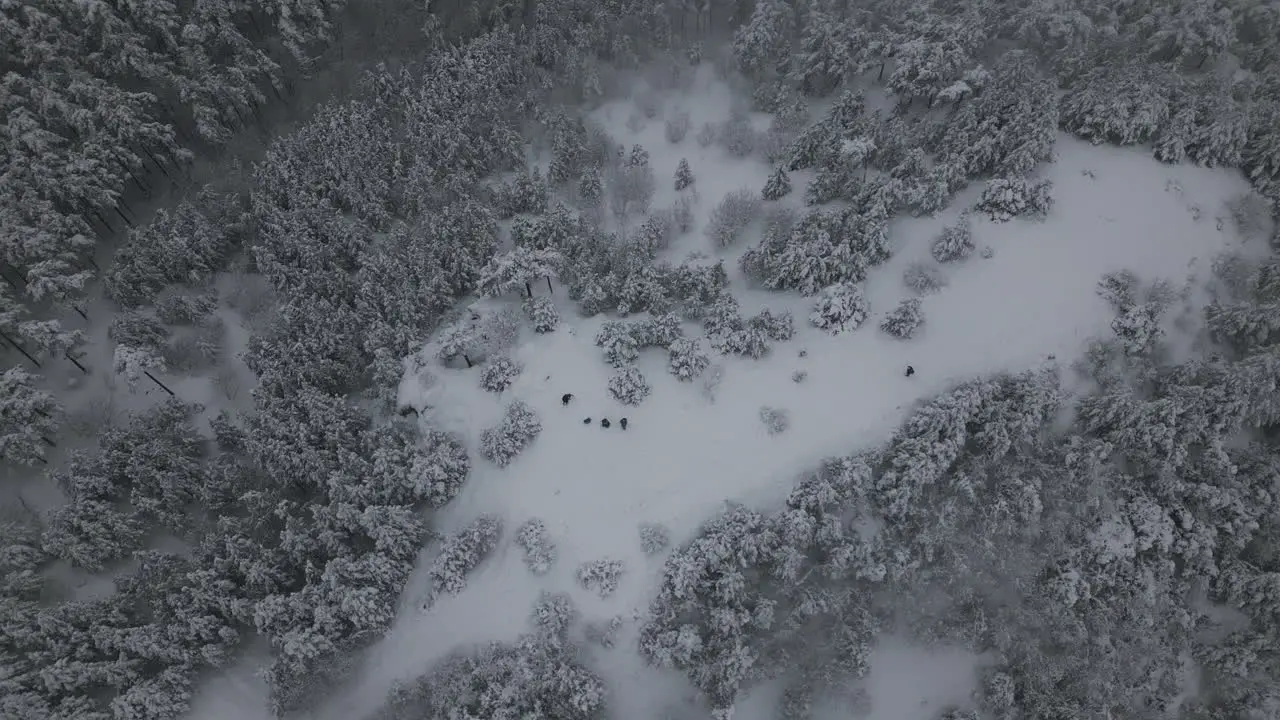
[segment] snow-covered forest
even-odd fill
[[[1280,716],[1280,8],[1273,0],[411,0],[65,2],[21,0],[0,7],[0,718],[19,720],[485,720],[490,719],[1255,720]]]

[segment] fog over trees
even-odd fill
[[[495,643],[444,648],[426,674],[398,685],[374,718],[610,718],[613,689],[587,640],[687,678],[705,715],[728,720],[750,690],[774,680],[784,688],[774,718],[817,719],[824,699],[860,697],[875,643],[892,635],[926,646],[960,646],[985,658],[971,704],[938,717],[1250,720],[1280,713],[1280,233],[1280,6],[1263,0],[989,0],[960,4],[934,0],[508,0],[77,3],[25,0],[0,5],[0,476],[0,717],[22,720],[168,720],[185,716],[202,683],[242,661],[261,662],[274,714],[313,712],[392,628],[417,575],[429,586],[427,606],[482,589],[486,562],[510,553],[540,582],[566,581],[529,608],[526,632]],[[1130,272],[1094,279],[1113,320],[1073,364],[958,378],[911,409],[889,440],[799,467],[781,506],[730,504],[688,533],[629,516],[628,538],[661,568],[635,618],[581,626],[574,599],[606,600],[648,576],[632,562],[601,552],[561,565],[556,521],[473,512],[471,479],[483,468],[512,483],[564,422],[628,443],[665,414],[668,381],[714,403],[726,363],[802,358],[801,335],[848,349],[868,333],[908,346],[936,322],[925,306],[955,268],[991,259],[975,227],[1052,222],[1058,189],[1043,174],[1066,137],[1241,175],[1252,189],[1220,223],[1266,235],[1267,251],[1217,257],[1202,309],[1182,319],[1178,290]],[[468,372],[468,387],[502,406],[472,438],[449,423],[469,407],[405,403],[404,377]],[[698,72],[714,73],[741,101],[722,123],[694,124],[687,110],[661,107],[663,92],[689,88]],[[635,99],[635,124],[654,123],[651,145],[612,135],[592,113],[639,77],[655,92]],[[595,375],[570,365],[552,381],[527,370],[520,354],[530,341],[589,345]],[[935,225],[918,265],[895,264],[900,219],[931,218],[964,205],[963,215]],[[807,431],[783,404],[748,408],[764,442]],[[710,150],[768,166],[753,185],[698,166]],[[538,405],[545,386],[599,376],[575,404]],[[877,304],[867,280],[890,265],[901,300]],[[1168,337],[1175,324],[1197,338],[1190,351]],[[881,366],[850,358],[848,373]]]

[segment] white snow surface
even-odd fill
[[[326,720],[362,719],[380,704],[394,682],[415,677],[458,645],[510,639],[529,629],[529,612],[541,590],[568,591],[588,622],[621,615],[627,620],[614,650],[593,649],[592,665],[605,676],[614,694],[609,703],[616,718],[660,717],[661,709],[690,692],[681,676],[646,668],[635,647],[635,632],[660,581],[664,556],[644,557],[637,529],[642,522],[660,522],[671,528],[673,543],[686,542],[728,499],[762,506],[780,502],[799,473],[827,457],[883,443],[915,405],[956,383],[1000,371],[1020,371],[1055,361],[1066,368],[1090,337],[1107,335],[1113,312],[1094,292],[1102,273],[1129,267],[1145,279],[1166,278],[1180,286],[1191,276],[1206,279],[1213,256],[1228,248],[1244,248],[1225,216],[1224,202],[1248,189],[1237,173],[1158,164],[1142,151],[1095,147],[1061,136],[1057,161],[1043,172],[1053,180],[1056,205],[1047,221],[996,224],[974,217],[973,239],[995,253],[944,267],[950,283],[940,293],[922,298],[925,323],[913,340],[899,341],[878,330],[879,318],[910,293],[901,278],[910,263],[928,260],[931,239],[978,196],[978,184],[937,217],[894,221],[895,256],[865,282],[872,315],[859,330],[833,337],[806,325],[812,300],[750,289],[736,272],[736,255],[757,239],[751,236],[726,256],[745,315],[761,307],[793,310],[799,333],[762,360],[727,358],[716,402],[706,400],[698,382],[681,383],[666,371],[666,351],[644,350],[637,364],[654,389],[639,407],[624,407],[610,397],[605,386],[612,373],[592,339],[605,317],[582,319],[556,287],[564,324],[546,336],[527,330],[512,355],[526,370],[501,397],[479,388],[479,369],[450,369],[435,361],[429,343],[422,363],[436,379],[428,392],[418,371],[407,373],[401,400],[437,408],[422,419],[460,434],[471,448],[475,468],[461,495],[435,517],[437,531],[453,532],[482,513],[496,513],[505,520],[503,541],[459,596],[441,598],[428,613],[419,608],[436,546],[426,548],[393,630],[369,651],[353,687],[317,716]],[[619,141],[648,148],[660,188],[653,207],[664,207],[675,196],[669,181],[681,156],[688,158],[697,180],[701,223],[723,194],[741,187],[761,189],[771,169],[760,160],[732,158],[720,147],[700,148],[693,137],[704,122],[727,118],[730,90],[706,71],[691,89],[666,103],[666,111],[690,110],[694,131],[677,147],[664,141],[661,117],[632,135],[624,126],[631,105],[613,102],[596,113]],[[876,651],[870,677],[873,718],[928,719],[942,701],[963,702],[976,660],[963,653],[929,653],[891,645]],[[542,434],[504,470],[478,456],[478,437],[514,398],[528,403],[542,418]],[[545,577],[531,575],[512,540],[517,526],[532,516],[543,519],[560,552],[558,562]],[[581,563],[606,556],[626,563],[619,590],[606,601],[577,586],[573,574]],[[771,437],[758,416],[763,405],[788,409],[792,426]],[[700,228],[678,240],[669,257],[677,261],[694,250],[713,253]],[[795,173],[795,192],[783,200],[799,205],[807,178]],[[807,381],[792,382],[795,370],[807,370]],[[561,407],[561,395],[576,395],[570,407]],[[608,431],[597,424],[603,416],[615,422]],[[829,718],[852,717],[836,706]],[[631,423],[625,432],[616,423],[625,415]],[[1196,219],[1190,198],[1204,210]]]

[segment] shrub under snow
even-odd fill
[[[904,272],[903,279],[905,286],[920,295],[930,295],[940,291],[947,286],[946,276],[934,265],[922,262],[911,264]]]
[[[544,590],[535,604],[531,617],[539,636],[549,641],[560,643],[567,638],[569,628],[576,621],[578,614],[569,595],[565,593],[553,593]]]
[[[613,397],[624,404],[635,406],[644,400],[651,392],[651,387],[640,371],[634,367],[628,367],[612,376],[608,382],[608,389]]]
[[[429,570],[431,581],[431,591],[428,603],[432,603],[441,594],[456,595],[466,588],[468,575],[496,548],[502,531],[500,519],[486,514],[445,540],[439,554]]]
[[[523,370],[523,365],[505,356],[499,356],[487,363],[480,374],[480,383],[482,388],[491,392],[500,393],[508,389]]]
[[[599,559],[582,564],[578,569],[576,575],[578,582],[586,589],[595,593],[602,598],[609,598],[616,590],[623,571],[623,562],[613,559]]]
[[[748,189],[741,189],[727,194],[711,213],[706,233],[716,247],[723,248],[734,244],[740,237],[742,233],[760,214],[762,200],[758,194]]]
[[[681,381],[690,381],[702,373],[710,364],[710,357],[703,350],[699,341],[695,339],[679,338],[671,343],[669,350],[669,371]]]
[[[819,294],[810,317],[810,323],[833,334],[854,330],[864,322],[868,313],[868,304],[860,289],[854,284],[841,282],[827,287]]]
[[[497,426],[485,430],[481,436],[481,451],[484,456],[501,467],[505,467],[526,447],[537,437],[542,427],[537,415],[528,405],[521,401],[514,401],[508,406],[503,419]]]
[[[923,318],[920,299],[916,298],[910,298],[904,300],[891,312],[885,317],[880,326],[882,330],[896,337],[903,339],[910,339],[923,322]]]
[[[597,644],[607,649],[613,648],[616,643],[617,635],[623,625],[623,620],[621,616],[615,616],[606,621],[588,623],[584,629],[584,635],[586,640]]]
[[[790,423],[788,410],[765,406],[760,409],[760,417],[771,435],[776,435],[781,433],[788,429]]]
[[[665,126],[665,136],[668,142],[674,144],[680,143],[687,135],[691,127],[691,119],[690,114],[686,111],[680,111],[666,121]]]
[[[531,572],[536,575],[543,575],[548,572],[557,559],[557,549],[549,534],[543,521],[537,518],[531,518],[519,527],[516,534],[515,543],[523,550],[524,562]]]
[[[660,553],[670,545],[670,531],[663,525],[655,523],[644,523],[639,526],[639,533],[642,551],[647,555],[652,556]]]
[[[990,216],[992,220],[1000,222],[1007,221],[1014,217],[1029,216],[1042,218],[1052,209],[1053,201],[1051,194],[1052,184],[1048,179],[1029,183],[1025,178],[997,178],[989,181],[980,198],[976,207]]]

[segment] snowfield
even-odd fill
[[[723,255],[744,314],[766,307],[795,314],[797,334],[761,360],[712,357],[726,368],[713,402],[703,394],[702,379],[682,383],[667,371],[665,349],[642,350],[637,365],[653,389],[638,407],[623,407],[605,388],[613,372],[592,340],[607,316],[582,319],[558,285],[554,296],[564,320],[552,334],[536,335],[526,327],[513,356],[525,369],[501,395],[480,388],[479,369],[445,368],[429,343],[404,378],[400,401],[426,410],[421,421],[461,435],[470,448],[475,468],[460,495],[437,516],[436,531],[450,534],[487,512],[504,519],[502,543],[469,578],[466,591],[421,610],[438,542],[424,549],[394,629],[368,652],[353,688],[321,715],[325,720],[361,719],[379,705],[394,682],[419,676],[438,658],[460,644],[510,639],[529,628],[529,612],[541,590],[568,591],[586,621],[625,620],[615,648],[594,648],[592,663],[610,684],[614,718],[658,717],[690,692],[683,678],[647,668],[634,648],[634,633],[660,581],[665,553],[648,558],[641,550],[638,526],[652,521],[671,528],[673,544],[684,542],[727,501],[766,505],[780,502],[798,474],[826,456],[882,443],[916,404],[965,379],[1055,363],[1068,368],[1091,337],[1107,334],[1114,312],[1094,291],[1101,274],[1129,267],[1145,280],[1167,278],[1177,287],[1202,285],[1215,254],[1250,247],[1235,231],[1223,204],[1249,189],[1238,172],[1158,164],[1142,150],[1100,149],[1062,135],[1056,162],[1042,171],[1053,183],[1056,203],[1046,222],[993,223],[974,213],[973,238],[980,252],[961,262],[939,266],[948,286],[921,299],[925,323],[912,340],[897,340],[877,328],[883,315],[912,293],[901,280],[908,265],[930,259],[932,238],[976,200],[982,186],[970,188],[937,217],[893,221],[894,257],[872,272],[864,287],[871,314],[859,329],[833,337],[807,324],[814,299],[750,289],[736,268],[737,256],[758,239],[758,229]],[[693,251],[716,257],[701,229],[721,196],[744,186],[758,193],[772,169],[759,160],[731,158],[720,146],[701,147],[693,140],[698,127],[727,118],[730,90],[705,67],[692,88],[664,103],[668,114],[683,108],[692,114],[692,132],[677,146],[664,140],[661,115],[634,134],[624,126],[634,106],[613,102],[596,113],[619,142],[644,145],[659,183],[654,208],[667,207],[675,196],[670,180],[681,157],[687,157],[696,179],[698,228],[678,239],[666,258],[677,262]],[[886,643],[872,658],[871,719],[926,720],[945,702],[965,702],[976,659],[961,652],[932,654]],[[536,440],[504,469],[478,454],[479,433],[497,422],[508,402],[519,399],[534,409],[544,426]],[[530,574],[513,539],[518,525],[534,517],[544,520],[560,554],[550,573]],[[575,571],[585,561],[616,558],[626,566],[616,593],[604,600],[576,584]],[[227,693],[252,692],[252,683],[226,683],[206,691],[193,716],[227,718]],[[762,405],[788,410],[790,429],[771,436],[759,416]],[[1169,315],[1198,311],[1204,299],[1194,291]],[[787,201],[799,209],[805,177],[796,172]],[[768,717],[767,705],[747,702],[739,717]],[[849,709],[832,706],[827,718],[849,717]],[[560,405],[564,392],[576,396],[568,407]],[[686,324],[686,336],[697,337],[702,330]]]

